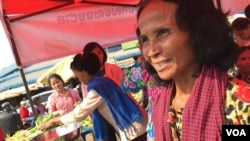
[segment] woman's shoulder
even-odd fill
[[[55,100],[58,96],[57,92],[53,92],[52,94],[48,96],[48,101],[50,102],[54,101],[54,98]]]
[[[71,93],[77,94],[79,92],[76,90],[71,88],[67,88],[67,90]]]

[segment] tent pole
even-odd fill
[[[26,80],[25,74],[22,67],[18,66],[19,72],[20,70],[21,75],[24,85],[28,99],[29,100],[33,115],[35,120],[37,119],[37,113],[34,107],[34,105],[33,101],[31,97],[30,91],[28,87],[28,84]]]
[[[37,119],[37,114],[34,107],[33,100],[31,98],[30,90],[29,90],[27,82],[25,77],[25,73],[24,73],[22,65],[19,57],[18,54],[15,42],[13,38],[13,36],[8,20],[7,22],[7,17],[5,15],[6,13],[3,9],[3,15],[0,15],[3,17],[4,21],[4,23],[2,23],[4,27],[6,27],[8,31],[8,35],[7,35],[9,38],[11,42],[11,45],[12,51],[14,55],[15,61],[21,74],[21,75],[23,82],[26,92],[28,99],[29,100],[33,115],[35,120]]]

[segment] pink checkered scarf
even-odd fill
[[[227,78],[227,73],[220,71],[214,67],[212,68],[206,67],[204,66],[200,75],[197,79],[192,90],[190,97],[183,112],[182,130],[182,134],[181,141],[221,141],[222,125],[224,122],[225,117],[224,112],[224,101],[225,93]],[[167,121],[170,99],[173,88],[173,83],[165,88],[160,95],[157,100],[153,112],[153,116],[152,118],[154,126],[155,132],[155,141],[172,141],[171,129],[169,124]]]

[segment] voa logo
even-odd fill
[[[228,136],[246,136],[246,133],[244,129],[226,129],[226,132]]]

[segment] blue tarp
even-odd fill
[[[113,58],[117,61],[118,61],[132,57],[136,57],[141,55],[141,52],[138,50],[134,50],[136,51],[129,51],[131,52],[127,51],[125,52],[127,53],[124,53],[118,56],[114,56]]]
[[[17,68],[16,64],[13,64],[9,66],[10,67],[4,68],[4,69],[0,71],[0,78],[1,78],[15,71],[17,71],[18,68]],[[1,79],[0,81],[1,83]]]
[[[23,82],[20,72],[17,67],[16,65],[11,65],[0,72],[0,91],[2,91],[15,88],[20,87],[24,85]],[[61,59],[58,59],[49,61],[39,63],[25,67],[24,66],[23,72],[24,70],[26,80],[28,84],[32,84],[35,83],[38,78],[49,69],[55,65]]]

